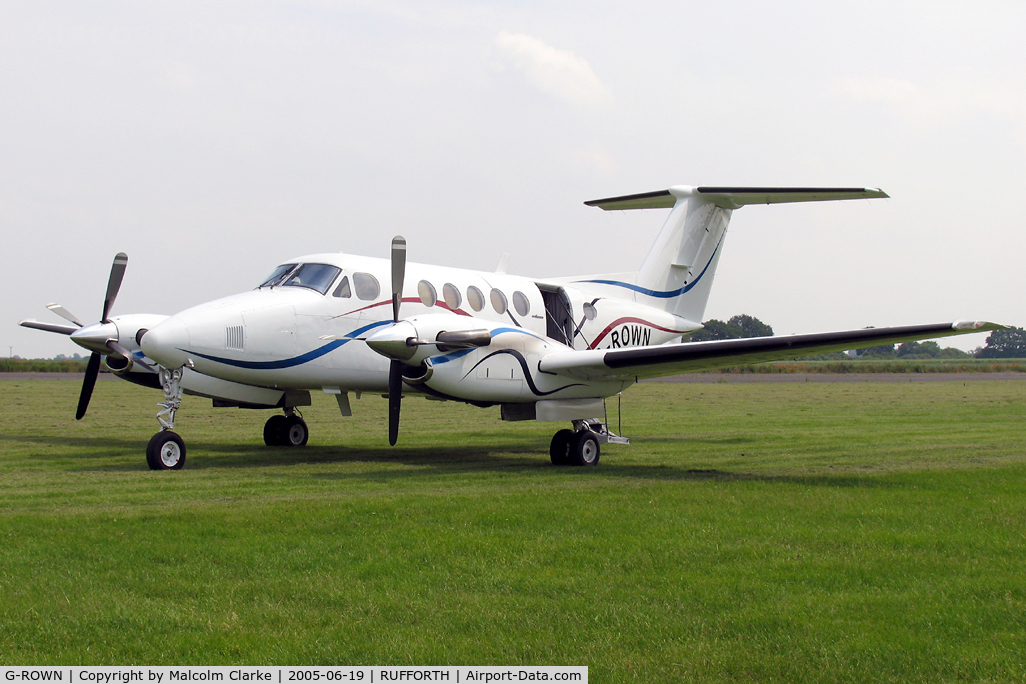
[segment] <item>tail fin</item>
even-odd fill
[[[861,188],[781,188],[705,187],[674,186],[667,190],[589,201],[584,204],[610,210],[673,208],[642,265],[635,284],[621,284],[637,293],[636,300],[665,310],[690,321],[700,322],[703,316],[732,211],[745,205],[889,197],[879,189]]]

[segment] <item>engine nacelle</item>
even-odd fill
[[[618,380],[612,381],[590,382],[551,373],[543,373],[538,370],[539,361],[549,354],[565,351],[566,347],[549,339],[521,328],[500,324],[492,324],[489,329],[493,337],[489,346],[469,348],[432,356],[423,361],[428,371],[422,384],[441,395],[460,400],[485,403],[521,403],[549,399],[593,398],[613,395],[632,383]]]

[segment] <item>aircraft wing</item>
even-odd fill
[[[735,209],[748,204],[763,204],[879,198],[889,198],[886,193],[876,188],[813,188],[791,187],[753,187],[675,186],[665,190],[586,201],[586,206],[595,206],[607,211],[637,209],[672,208],[679,199],[685,197],[699,197],[726,208]]]
[[[769,361],[791,359],[802,356],[962,334],[997,330],[1006,327],[995,323],[958,321],[953,323],[866,329],[797,335],[709,341],[609,350],[586,350],[554,353],[541,360],[538,368],[543,372],[561,374],[591,380],[607,377],[625,377],[652,378],[702,370]]]

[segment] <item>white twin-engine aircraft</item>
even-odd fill
[[[507,275],[504,266],[491,273],[406,262],[406,240],[394,238],[390,260],[336,253],[310,255],[287,260],[254,290],[202,304],[172,316],[145,314],[108,316],[128,263],[125,253],[115,256],[100,322],[86,326],[57,303],[47,306],[75,327],[23,320],[23,326],[66,334],[91,353],[76,417],[84,416],[103,356],[108,369],[123,379],[164,390],[157,419],[161,428],[147,446],[147,463],[151,469],[180,469],[187,453],[182,438],[171,430],[183,393],[213,398],[213,406],[281,409],[264,424],[264,440],[267,445],[303,446],[309,431],[297,408],[311,404],[311,390],[335,395],[342,415],[351,416],[349,393],[388,393],[390,445],[397,442],[401,396],[411,393],[483,407],[500,405],[502,420],[572,421],[573,428],[556,431],[549,449],[554,464],[596,465],[601,443],[628,443],[606,426],[604,401],[643,378],[841,350],[998,329],[994,323],[964,322],[719,341],[681,342],[682,337],[699,329],[732,211],[745,205],[889,197],[879,189],[698,187],[674,186],[666,190],[585,202],[606,210],[664,208],[673,209],[637,273],[539,279]]]

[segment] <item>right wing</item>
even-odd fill
[[[651,378],[752,363],[790,359],[802,356],[1001,329],[1006,326],[985,322],[956,321],[955,323],[866,329],[798,335],[707,341],[610,350],[590,350],[558,352],[542,358],[538,368],[543,372],[567,375],[588,380],[629,377]]]

